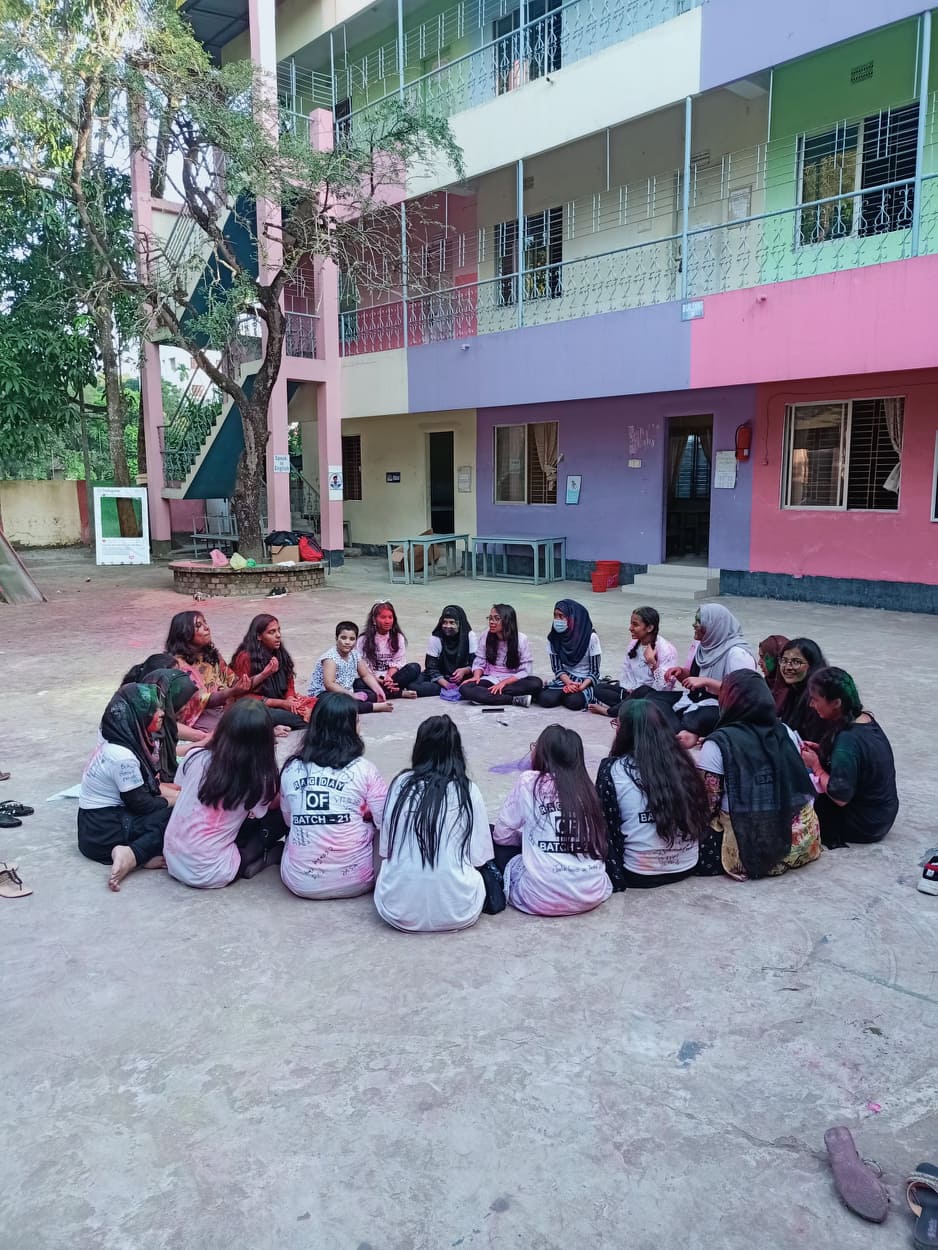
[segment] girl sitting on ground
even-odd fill
[[[692,874],[698,862],[698,839],[707,829],[709,810],[706,791],[688,753],[678,742],[662,710],[649,700],[629,699],[620,707],[611,755],[600,763],[596,784],[606,821],[608,841],[607,870],[615,891],[628,887],[649,888],[676,882]]]
[[[758,644],[758,669],[762,674],[771,693],[778,711],[781,707],[787,692],[787,686],[781,675],[780,666],[781,655],[790,644],[788,637],[780,635],[770,635]]]
[[[375,878],[375,829],[383,810],[388,787],[376,767],[363,758],[365,746],[359,732],[358,717],[363,705],[344,694],[327,692],[318,699],[299,751],[287,761],[281,775],[281,808],[289,820],[289,831],[281,865],[281,878],[292,894],[311,899],[334,899],[356,896],[372,890]]]
[[[578,602],[568,598],[555,603],[551,630],[548,636],[548,652],[554,676],[544,687],[539,697],[540,706],[551,709],[561,705],[570,710],[579,711],[591,704],[595,696],[595,687],[599,680],[602,656],[600,640],[594,629],[588,610]]]
[[[597,687],[594,702],[590,704],[589,711],[614,718],[621,702],[630,697],[654,699],[663,692],[673,692],[675,679],[666,675],[679,664],[676,647],[659,635],[660,619],[658,611],[651,606],[640,606],[631,613],[629,629],[632,643],[625,656],[619,683],[600,683]],[[670,713],[672,699],[659,702]]]
[[[506,604],[494,604],[488,616],[488,632],[480,639],[474,659],[470,679],[460,686],[460,697],[474,703],[489,706],[530,706],[533,698],[539,695],[543,687],[543,680],[533,675],[533,659],[530,643],[526,635],[519,633],[515,608]]]
[[[293,659],[283,644],[280,622],[277,617],[264,613],[255,616],[232,658],[231,668],[238,677],[248,676],[252,683],[251,697],[262,700],[269,712],[272,724],[293,730],[305,728],[315,704],[315,697],[297,695],[295,687],[295,667]]]
[[[175,776],[177,756],[182,754],[193,744],[204,744],[210,736],[207,731],[195,729],[179,721],[179,715],[198,691],[193,679],[180,669],[174,655],[165,652],[153,654],[127,671],[119,684],[157,684],[163,696],[164,720],[160,742],[160,774],[163,781],[172,781]],[[186,745],[179,748],[180,741]]]
[[[432,932],[464,929],[477,922],[486,898],[484,880],[477,870],[493,858],[493,846],[484,802],[477,786],[469,780],[459,730],[448,715],[428,717],[418,728],[412,755],[412,766],[392,780],[380,825],[379,852],[382,862],[375,890],[375,905],[380,916],[392,927],[407,931]]]
[[[353,696],[359,703],[358,713],[391,712],[393,708],[384,689],[356,649],[359,633],[357,625],[350,621],[341,621],[336,626],[335,645],[319,658],[309,681],[308,694],[315,699],[328,692]]]
[[[275,741],[271,716],[259,701],[245,698],[227,707],[215,731],[209,747],[192,750],[179,768],[176,779],[181,789],[165,832],[164,853],[169,874],[190,887],[209,889],[225,887],[238,877],[250,878],[279,857],[286,828],[279,810],[279,773],[275,756]]]
[[[164,868],[163,838],[177,791],[171,787],[161,787],[158,774],[158,748],[156,739],[163,722],[162,700],[156,685],[130,684],[122,686],[109,702],[100,723],[100,741],[83,771],[78,802],[78,846],[82,854],[97,862],[111,865],[108,887],[117,892],[123,879],[138,867]]]
[[[421,670],[419,664],[406,662],[406,637],[400,627],[393,604],[388,601],[378,601],[371,609],[363,632],[358,639],[357,653],[379,684],[387,699],[416,698],[417,694],[407,688],[419,678]],[[361,677],[354,683],[357,691],[371,697],[371,688]]]
[[[556,724],[544,729],[532,749],[531,769],[522,773],[501,809],[493,829],[496,864],[503,869],[506,900],[516,908],[527,913],[546,916],[570,915],[592,910],[608,898],[613,888],[606,872],[607,834],[601,803],[586,770],[582,740],[576,732]]]
[[[728,673],[738,670],[756,671],[757,663],[751,648],[743,636],[741,624],[728,609],[718,604],[704,604],[697,611],[694,622],[694,644],[686,667],[673,669],[665,674],[666,680],[673,680],[684,688],[673,704],[673,710],[680,720],[680,740],[685,747],[693,747],[715,727],[720,716],[718,698],[722,681]]]
[[[785,692],[779,704],[779,718],[803,740],[815,742],[821,739],[826,731],[825,723],[812,707],[809,687],[812,676],[821,669],[827,667],[827,662],[818,644],[809,638],[799,637],[788,642],[780,657],[779,670]]]
[[[823,844],[830,848],[840,848],[852,843],[871,843],[881,841],[894,825],[899,809],[894,758],[890,742],[870,711],[865,710],[852,677],[841,668],[827,667],[815,672],[809,680],[810,703],[826,728],[819,742],[803,742],[801,753],[806,766],[814,775],[819,792],[816,807]]]
[[[437,695],[444,691],[456,692],[463,681],[470,677],[478,642],[475,632],[471,630],[467,616],[463,609],[457,605],[448,605],[444,609],[428,641],[425,659],[425,668],[419,678],[410,684],[409,689],[421,698]]]
[[[712,876],[722,871],[739,880],[777,875],[815,860],[822,852],[813,801],[815,792],[790,731],[778,720],[771,691],[759,673],[737,670],[724,679],[719,696],[720,720],[695,757],[710,796],[711,824],[701,841],[699,873]]]
[[[182,724],[209,732],[214,729],[227,705],[231,700],[248,692],[251,688],[251,680],[246,677],[237,678],[213,645],[211,631],[202,612],[190,610],[178,613],[172,618],[165,646],[166,651],[175,657],[178,666],[192,678],[197,688],[196,694],[179,714],[178,719]]]

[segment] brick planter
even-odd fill
[[[190,596],[199,591],[209,597],[266,596],[273,587],[283,587],[289,592],[310,591],[325,585],[325,570],[323,562],[305,562],[294,565],[259,565],[239,572],[227,567],[217,568],[204,561],[177,561],[170,564],[173,574],[175,591]]]

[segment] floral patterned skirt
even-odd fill
[[[737,880],[748,880],[741,860],[730,814],[721,810],[714,818],[708,831],[700,838],[698,874],[703,875],[718,875],[721,871]],[[819,824],[813,805],[809,803],[797,812],[792,822],[792,838],[790,852],[766,875],[775,876],[813,861],[819,857],[822,849]]]

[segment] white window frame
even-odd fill
[[[843,512],[873,513],[883,515],[897,515],[901,492],[897,497],[896,508],[847,508],[847,485],[849,479],[853,405],[858,400],[864,402],[896,398],[902,399],[904,418],[906,395],[876,395],[855,397],[850,399],[828,398],[801,401],[786,405],[783,429],[782,460],[780,479],[780,510],[798,512],[807,511],[824,513]],[[800,408],[831,406],[836,404],[844,405],[846,410],[841,437],[841,472],[840,485],[841,503],[828,505],[806,505],[789,503],[794,426],[794,414]],[[936,435],[936,458],[938,458],[938,435]],[[901,453],[898,461],[902,464]],[[933,501],[933,514],[936,507]]]
[[[531,503],[528,499],[528,462],[529,453],[528,430],[530,425],[552,423],[558,425],[558,463],[559,461],[559,439],[560,433],[559,422],[511,422],[493,426],[493,503],[498,506],[555,507],[557,502]],[[501,429],[515,429],[520,427],[524,432],[524,460],[522,474],[524,486],[524,500],[499,500],[497,494],[499,477],[497,456],[498,452],[497,431]],[[560,488],[555,486],[555,492]]]

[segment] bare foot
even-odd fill
[[[374,712],[393,712],[394,708],[393,704],[389,700],[384,702],[375,702],[372,706]]]
[[[592,713],[605,716],[608,716],[608,706],[598,701],[594,701],[588,705],[588,710]]]
[[[136,869],[137,863],[135,856],[129,846],[123,845],[115,847],[112,851],[112,870],[108,882],[108,886],[111,891],[116,892],[120,891],[120,884],[127,875]]]
[[[413,700],[418,698],[418,695],[416,691],[407,689],[402,692],[402,698],[404,699]]]
[[[142,865],[143,868],[148,869],[166,869],[167,865],[164,855],[158,855],[153,857]]]

